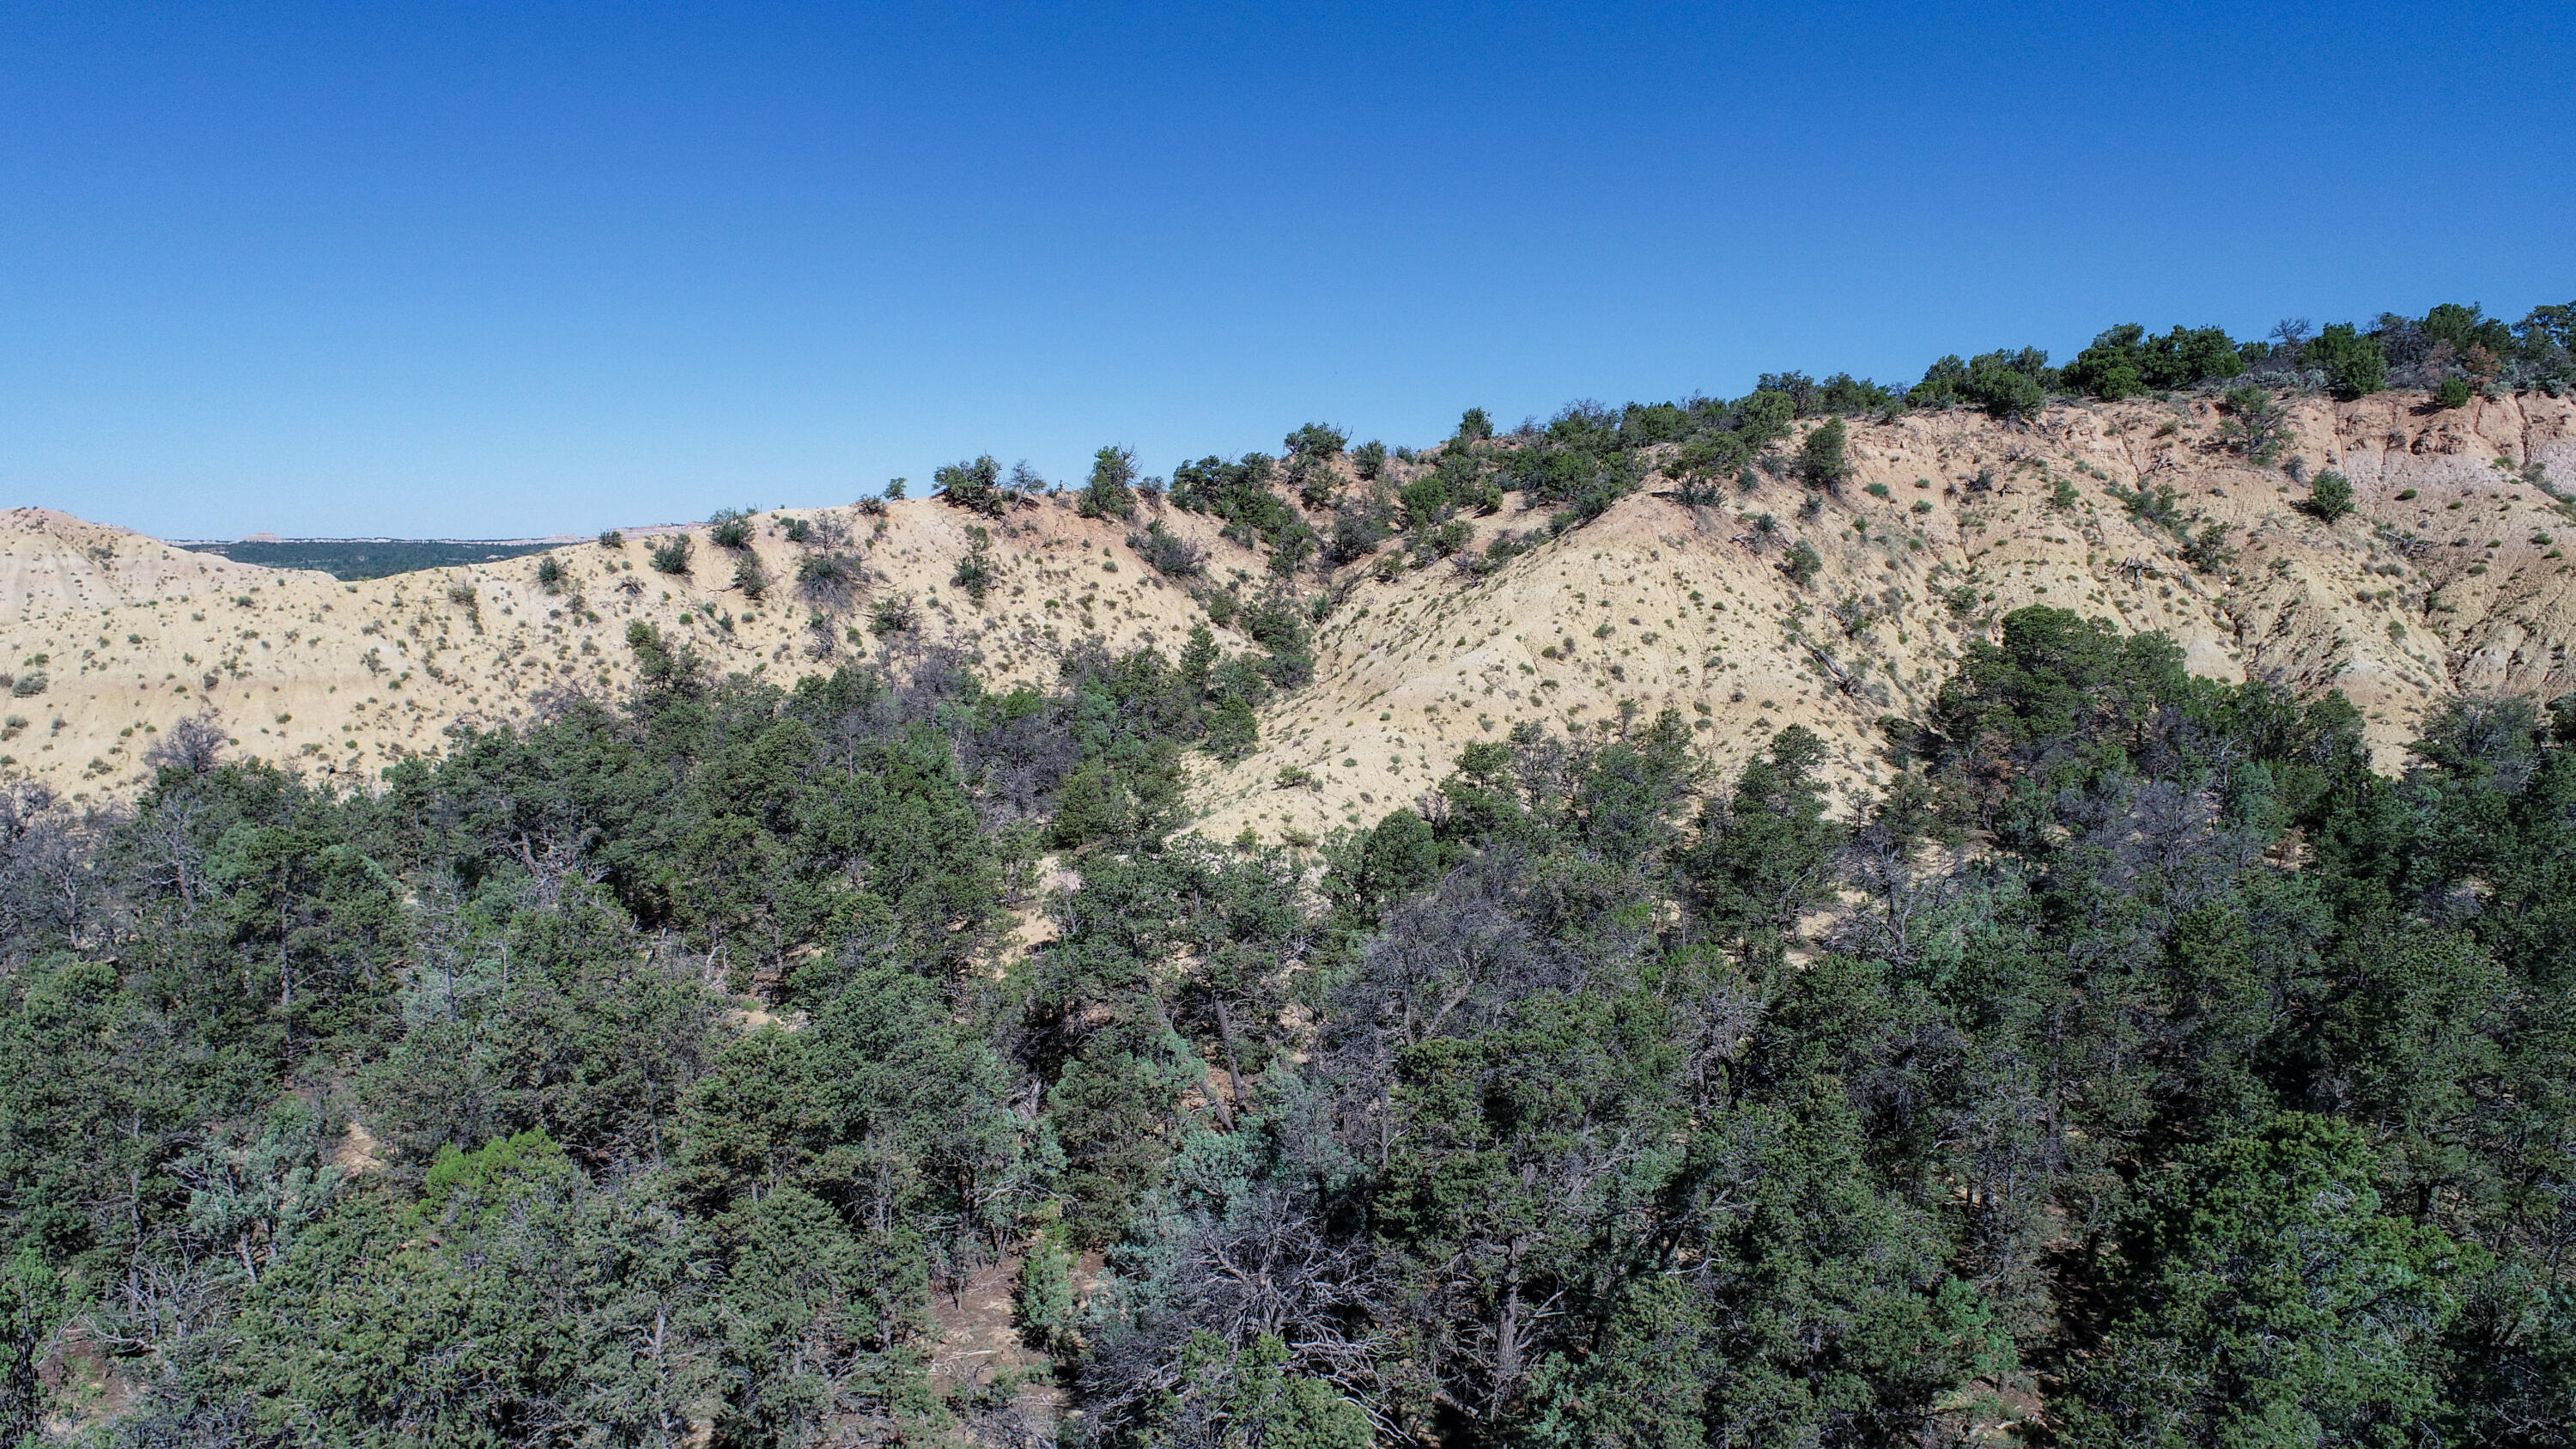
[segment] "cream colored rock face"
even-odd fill
[[[1431,787],[1469,740],[1500,738],[1519,722],[1590,730],[1676,708],[1723,771],[1792,722],[1825,736],[1847,787],[1885,779],[1880,718],[1919,714],[1971,640],[2009,609],[2040,602],[2175,636],[2196,672],[2232,680],[2259,673],[2305,693],[2341,688],[2363,712],[2382,768],[2395,768],[2425,709],[2461,690],[2552,697],[2576,688],[2576,584],[2559,541],[2576,523],[2526,469],[2576,492],[2576,403],[2532,395],[2425,413],[2420,396],[2389,394],[2354,404],[2295,403],[2292,457],[2352,479],[2356,513],[2330,526],[2296,509],[2305,487],[2226,452],[2211,400],[2059,408],[2025,429],[1958,412],[1850,426],[1854,481],[1814,517],[1798,518],[1802,489],[1773,479],[1700,509],[1644,494],[1478,578],[1443,563],[1378,581],[1366,560],[1342,571],[1340,604],[1317,632],[1317,681],[1264,711],[1261,750],[1230,768],[1203,761],[1194,793],[1205,833],[1297,839],[1380,814]],[[45,676],[44,693],[7,698],[3,772],[102,800],[138,788],[150,739],[178,719],[211,708],[244,752],[357,788],[404,754],[441,752],[449,725],[522,719],[550,689],[616,694],[633,683],[628,621],[647,620],[726,669],[785,681],[882,648],[863,628],[866,600],[911,594],[922,639],[974,649],[990,679],[1049,681],[1062,650],[1087,634],[1174,651],[1205,612],[1183,587],[1155,575],[1124,543],[1130,527],[1051,502],[990,524],[994,583],[980,607],[949,583],[976,518],[918,499],[873,518],[848,508],[759,514],[753,554],[774,583],[757,601],[733,586],[737,557],[698,534],[690,577],[654,572],[648,537],[363,583],[243,566],[38,509],[0,515],[0,669]],[[843,520],[866,558],[862,603],[817,631],[791,580],[802,550],[779,531],[785,516]],[[2113,491],[2166,490],[2197,533],[2224,523],[2233,561],[2207,572],[2181,559],[2175,533],[2135,518]],[[1267,578],[1264,558],[1218,538],[1209,520],[1169,510],[1165,526],[1208,549],[1209,576]],[[1545,524],[1510,495],[1470,546]],[[1823,561],[1802,588],[1778,564],[1799,539]],[[553,593],[537,582],[545,557],[563,572]]]

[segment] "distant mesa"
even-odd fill
[[[569,538],[478,540],[366,538],[284,538],[264,531],[233,541],[191,541],[182,547],[260,568],[322,571],[344,581],[366,580],[429,569],[498,562],[576,541]]]

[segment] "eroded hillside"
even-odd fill
[[[2174,635],[2199,673],[2347,692],[2388,769],[2429,703],[2456,691],[2557,695],[2570,689],[2571,578],[2555,534],[2574,525],[2548,485],[2576,483],[2576,402],[2527,393],[2434,412],[2420,395],[2386,393],[2352,403],[2294,400],[2276,466],[2255,466],[2230,439],[2216,398],[2055,408],[2027,426],[1961,410],[1849,422],[1851,478],[1831,492],[1758,467],[1691,504],[1661,479],[1553,539],[1515,493],[1469,523],[1465,560],[1505,531],[1540,541],[1479,573],[1448,560],[1398,565],[1398,543],[1295,587],[1332,600],[1315,633],[1316,679],[1268,704],[1250,757],[1199,766],[1200,830],[1296,839],[1364,818],[1426,790],[1469,739],[1498,738],[1517,723],[1590,730],[1671,707],[1692,718],[1713,760],[1727,766],[1792,721],[1825,735],[1849,784],[1883,777],[1881,719],[1918,713],[1971,639],[2012,608],[2043,602]],[[139,786],[150,741],[178,720],[210,709],[244,752],[357,786],[403,754],[440,751],[450,724],[522,718],[552,691],[621,692],[636,676],[628,626],[645,621],[721,668],[785,680],[848,660],[960,645],[995,679],[1045,680],[1080,639],[1177,651],[1218,589],[1248,599],[1269,580],[1266,555],[1220,536],[1215,520],[1150,502],[1142,516],[1205,554],[1195,575],[1158,575],[1117,519],[1085,518],[1061,495],[983,518],[933,500],[755,515],[740,551],[695,528],[687,574],[655,569],[656,536],[362,583],[247,568],[58,515],[19,509],[0,524],[0,609],[16,680],[1,750],[7,772],[101,799]],[[2354,512],[2332,523],[2303,510],[2307,478],[2330,469],[2351,479]],[[991,578],[981,604],[953,582],[979,528]],[[798,580],[824,556],[849,561],[846,577]],[[1802,543],[1816,558],[1803,583],[1791,576]],[[1220,627],[1228,650],[1256,646]]]

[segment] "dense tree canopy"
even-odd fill
[[[1792,727],[1721,778],[1677,716],[1476,742],[1420,802],[1308,848],[1214,845],[1184,831],[1185,752],[1248,748],[1254,704],[1311,671],[1306,614],[1279,592],[1238,604],[1259,652],[1072,649],[1052,688],[988,689],[961,657],[915,646],[791,686],[723,678],[645,630],[632,698],[566,701],[345,796],[192,747],[130,809],[84,808],[24,786],[0,800],[0,1434],[123,1445],[1841,1445],[1926,1443],[2013,1425],[2069,1445],[2562,1445],[2576,1422],[2576,704],[2464,699],[2429,721],[2404,774],[2374,774],[2349,704],[2191,677],[2174,643],[2043,607],[2010,614],[1895,740],[1896,781],[1857,811],[1832,803],[1822,741]],[[1516,438],[1467,427],[1399,499],[1431,531],[1505,473],[1574,512],[1594,506],[1651,437],[1723,476],[1815,414],[1890,401],[1844,378],[1678,408],[1579,409]],[[998,1272],[1038,1378],[940,1356],[943,1318]],[[1280,541],[1268,458],[1185,467],[1171,500]],[[2104,367],[2220,367],[2206,334],[2119,334]],[[2041,387],[2044,361],[1994,354],[1943,375],[1960,389]],[[2419,324],[2458,353],[2517,341],[2463,310]],[[1090,488],[1100,513],[1136,509],[1125,454],[1104,449]],[[1347,439],[1320,424],[1291,436],[1291,458],[1333,467]],[[947,496],[973,507],[991,480],[964,464]]]

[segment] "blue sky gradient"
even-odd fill
[[[1397,443],[1436,441],[1472,403],[1507,423],[1566,403],[1742,393],[1764,369],[1914,378],[1935,355],[2035,343],[2064,358],[2111,322],[2216,324],[2257,336],[2284,314],[2330,321],[2460,299],[2509,316],[2576,293],[2576,27],[2563,4],[2298,6],[1101,7],[12,6],[0,18],[0,484],[6,496],[181,538],[250,533],[512,536],[703,516],[717,506],[838,503],[979,451],[1073,478],[1100,442],[1130,442],[1157,473],[1185,457],[1266,448],[1310,418]]]

